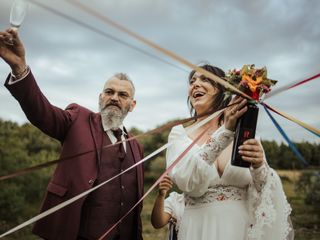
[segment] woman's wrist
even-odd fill
[[[166,196],[166,192],[163,192],[159,190],[158,193],[158,197],[163,198],[167,197]]]
[[[263,166],[264,162],[262,161],[263,162],[256,163],[252,163],[251,166],[253,169],[257,169]]]

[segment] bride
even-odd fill
[[[168,167],[204,129],[210,126],[209,130],[174,168],[171,173],[171,177],[178,187],[184,193],[185,201],[185,209],[181,219],[177,219],[179,232],[178,240],[276,240],[293,239],[293,231],[289,215],[291,210],[283,191],[280,179],[275,171],[268,166],[261,143],[255,139],[249,139],[238,149],[244,160],[251,163],[251,168],[240,168],[230,164],[233,138],[237,119],[243,115],[247,109],[245,99],[237,97],[231,100],[224,97],[224,88],[200,73],[192,71],[189,76],[189,82],[188,101],[190,105],[192,115],[199,116],[203,113],[224,108],[230,103],[235,103],[226,109],[220,119],[216,118],[196,130],[192,134],[188,134],[185,128],[181,124],[175,127],[170,131],[169,142],[174,143],[168,148],[166,158]],[[203,65],[202,68],[220,77],[224,77],[224,72],[219,68],[209,65]],[[204,118],[198,117],[196,123]]]

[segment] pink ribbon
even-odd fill
[[[116,226],[122,222],[122,220],[132,212],[145,198],[160,182],[177,164],[188,152],[199,140],[207,131],[209,128],[209,127],[202,131],[197,137],[177,158],[167,169],[158,179],[149,189],[141,198],[127,213],[123,215],[119,221],[117,222],[99,238],[99,240],[103,240]]]

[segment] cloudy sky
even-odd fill
[[[277,87],[309,77],[320,72],[320,31],[318,19],[320,18],[320,1],[314,0],[263,0],[176,0],[172,1],[156,0],[110,0],[104,1],[90,0],[90,6],[124,26],[195,64],[207,62],[227,70],[231,68],[239,68],[244,64],[254,63],[258,67],[267,66],[270,78],[279,80]],[[127,118],[126,125],[148,131],[169,120],[188,117],[189,113],[186,103],[188,68],[107,25],[95,18],[84,13],[63,0],[38,0],[42,3],[95,29],[91,30],[30,3],[28,14],[20,30],[20,34],[27,51],[27,61],[37,79],[42,90],[52,103],[63,108],[73,101],[95,111],[98,111],[98,96],[106,79],[117,72],[126,72],[135,81],[137,107]],[[319,98],[320,78],[278,95],[265,101],[271,106],[297,118],[302,121],[320,129]],[[27,121],[19,106],[2,85],[0,89],[0,118],[23,123]],[[297,125],[279,116],[275,117],[291,138],[296,141],[320,142],[318,138]],[[257,133],[263,139],[282,141],[282,138],[261,107]],[[0,0],[0,26],[2,30],[9,26],[9,19],[11,0]],[[2,60],[0,66],[0,78],[4,80],[10,70]],[[105,36],[111,36],[127,44],[122,44]],[[137,49],[127,47],[129,43]]]

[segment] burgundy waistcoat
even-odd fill
[[[91,193],[85,201],[82,210],[79,236],[88,239],[97,239],[102,235],[119,220],[122,216],[128,212],[138,199],[138,188],[136,167],[99,188]],[[122,160],[118,159],[119,145],[101,149],[101,161],[99,164],[99,170],[97,179],[95,182],[95,186],[113,177],[134,164],[134,160],[130,144],[126,144],[126,157]],[[119,235],[121,240],[131,240],[136,239],[137,231],[136,211],[134,209],[105,239],[115,235]],[[111,144],[108,136],[105,133],[103,144],[105,146]]]

